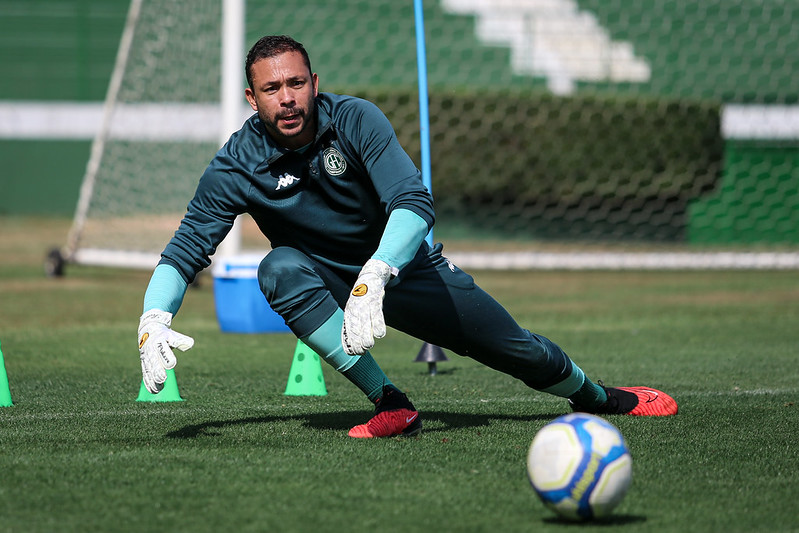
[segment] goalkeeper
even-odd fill
[[[371,354],[375,339],[385,335],[387,325],[522,380],[528,387],[568,399],[573,409],[601,414],[668,415],[678,412],[674,400],[662,392],[643,387],[613,388],[594,383],[554,342],[520,327],[502,306],[475,284],[474,279],[443,256],[441,244],[430,247],[424,240],[434,223],[433,199],[422,183],[420,172],[400,146],[390,123],[375,105],[357,98],[318,92],[318,80],[303,45],[284,35],[260,38],[247,55],[245,68],[248,84],[244,94],[255,112],[218,152],[203,175],[180,226],[165,249],[146,290],[138,337],[144,384],[151,393],[158,393],[177,360],[172,349],[187,350],[194,340],[171,329],[171,323],[193,278],[211,263],[209,258],[229,231],[237,215],[249,213],[273,247],[258,268],[258,283],[271,307],[282,317],[294,334],[355,385],[376,406],[372,419],[349,430],[350,437],[363,438],[419,434],[423,425],[419,414],[402,390],[386,376]]]

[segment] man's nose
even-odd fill
[[[295,100],[293,92],[290,88],[284,86],[280,89],[279,93],[280,103],[283,105],[289,105],[293,104]]]

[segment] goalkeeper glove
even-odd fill
[[[342,332],[342,344],[346,353],[350,355],[357,355],[362,354],[373,347],[375,343],[375,338],[383,338],[386,333],[386,327],[382,307],[386,284],[397,271],[384,262],[376,259],[370,259],[363,267],[356,281],[345,308]]]
[[[145,386],[150,393],[155,394],[161,391],[167,378],[166,369],[172,369],[176,366],[177,360],[171,348],[177,348],[183,351],[190,349],[195,342],[192,338],[169,329],[173,314],[153,308],[141,315],[138,331],[138,338],[143,380]]]

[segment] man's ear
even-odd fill
[[[249,88],[245,88],[245,96],[250,105],[253,110],[257,112],[258,111],[257,104],[253,91]]]

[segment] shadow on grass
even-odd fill
[[[572,521],[557,517],[551,517],[541,520],[547,524],[560,525],[566,527],[572,526],[577,527],[584,527],[588,525],[604,527],[603,526],[611,527],[612,526],[616,527],[642,523],[648,519],[644,516],[636,515],[617,514],[619,515],[612,515],[608,517],[589,521]]]
[[[321,430],[339,430],[346,431],[355,425],[363,423],[369,418],[369,414],[362,411],[346,411],[331,413],[313,413],[297,415],[249,417],[239,419],[211,421],[198,424],[192,424],[166,434],[168,438],[185,439],[190,439],[202,436],[212,436],[221,434],[216,430],[228,427],[255,424],[265,424],[295,420],[302,421],[309,428]],[[501,421],[506,420],[524,422],[540,420],[549,421],[562,414],[541,414],[529,416],[517,416],[497,414],[474,414],[431,411],[423,411],[423,422],[434,423],[432,427],[426,426],[423,433],[434,433],[459,429],[487,427],[494,421]]]

